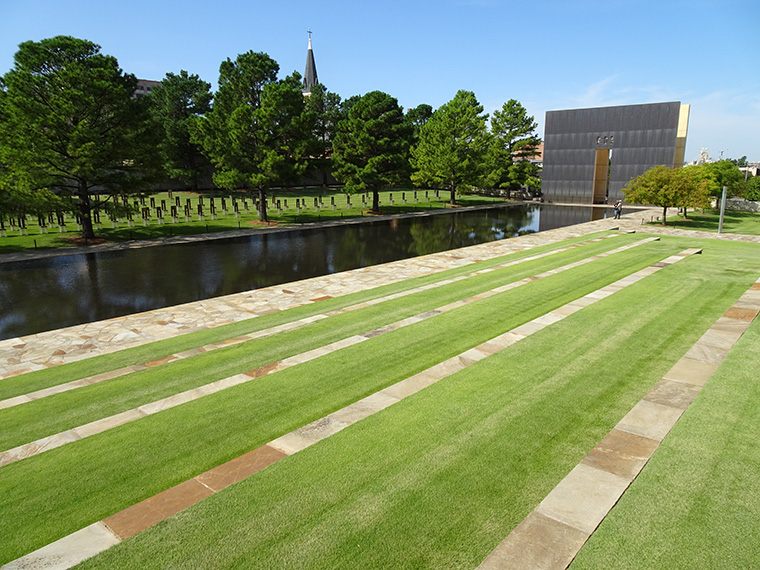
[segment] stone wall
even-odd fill
[[[760,201],[751,201],[738,198],[732,198],[726,200],[726,210],[733,210],[753,212],[760,212]]]

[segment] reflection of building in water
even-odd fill
[[[612,217],[612,209],[605,207],[558,207],[545,207],[540,209],[540,219],[538,231],[543,231],[547,230],[605,218],[606,217]]]
[[[630,180],[657,165],[679,167],[683,165],[690,106],[678,102],[649,104],[546,112],[542,182],[542,192],[545,198],[554,202],[585,203],[610,203],[623,198],[622,189]]]

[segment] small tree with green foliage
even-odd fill
[[[363,96],[351,106],[347,118],[339,123],[334,143],[334,177],[345,185],[345,192],[350,193],[371,191],[373,195],[372,210],[379,213],[379,191],[383,188],[392,187],[409,181],[409,148],[411,133],[411,127],[404,119],[403,111],[396,99],[385,93],[378,91],[373,91]]]
[[[663,165],[652,168],[629,182],[622,190],[627,202],[634,203],[652,204],[663,208],[663,214],[662,225],[666,223],[667,207],[681,207],[685,209],[689,207],[701,208],[709,205],[708,181],[699,167],[687,167],[673,169]]]
[[[746,182],[743,186],[744,194],[744,198],[748,200],[755,201],[760,201],[760,176],[751,176]]]
[[[164,170],[168,177],[180,180],[197,190],[202,176],[210,173],[210,164],[197,145],[191,141],[191,133],[193,122],[210,111],[212,98],[210,83],[201,80],[197,74],[189,75],[187,71],[181,70],[180,74],[168,73],[159,86],[155,87],[149,97],[153,118],[158,123],[161,133],[160,151]]]
[[[744,180],[744,176],[737,166],[727,159],[715,162],[702,164],[698,167],[702,170],[709,183],[709,195],[716,199],[716,203],[722,195],[722,188],[726,185],[729,197],[735,195],[740,191],[741,184]]]
[[[99,46],[89,41],[66,36],[58,36],[38,42],[29,41],[20,44],[13,69],[2,78],[2,119],[0,123],[0,159],[24,193],[51,189],[64,199],[61,203],[78,215],[82,225],[82,235],[86,238],[94,238],[91,211],[106,205],[115,195],[139,190],[158,167],[153,149],[156,139],[148,119],[146,102],[133,97],[137,84],[135,76],[122,72],[115,57],[101,54]]]
[[[234,62],[228,59],[220,65],[219,89],[216,94],[212,110],[194,123],[192,140],[200,144],[215,166],[214,181],[218,186],[231,190],[239,188],[258,191],[258,212],[260,220],[267,221],[267,191],[273,186],[295,183],[303,174],[307,166],[307,157],[313,135],[302,92],[301,77],[296,73],[282,80],[277,79],[279,65],[266,54],[249,51],[238,56]]]
[[[434,185],[448,189],[450,193],[450,203],[455,204],[457,193],[471,188],[477,185],[481,171],[481,164],[488,145],[486,122],[488,117],[472,92],[459,90],[453,99],[437,109],[419,130],[419,138],[411,152],[411,163],[414,169],[412,180],[417,186]]]

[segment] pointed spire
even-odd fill
[[[309,94],[312,87],[318,84],[317,72],[312,48],[311,36],[312,32],[309,28],[308,33],[309,35],[308,44],[306,66],[304,76],[304,93]]]

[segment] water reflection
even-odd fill
[[[298,230],[240,238],[144,248],[124,251],[76,255],[0,264],[0,339],[14,337],[297,280],[476,244],[588,221],[591,214],[589,208],[580,208],[531,205],[496,208],[471,212],[455,212],[411,219],[398,219],[320,229]]]

